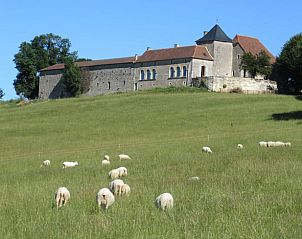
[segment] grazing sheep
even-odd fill
[[[197,176],[193,176],[195,177],[191,177],[187,180],[192,181],[197,181],[201,179]]]
[[[120,167],[116,169],[119,171],[119,177],[122,177],[127,176],[127,168],[123,167]]]
[[[106,160],[110,161],[110,159],[109,155],[105,155],[104,158]]]
[[[289,147],[291,147],[291,142],[286,142],[285,141],[284,146]]]
[[[131,159],[128,155],[124,154],[122,154],[118,155],[119,159],[122,160],[127,160]]]
[[[63,169],[68,168],[74,167],[79,165],[80,164],[76,161],[77,162],[63,162]]]
[[[275,147],[276,145],[277,144],[273,141],[268,141],[267,143],[267,147]]]
[[[285,143],[280,141],[276,141],[278,142],[275,142],[275,146],[277,147],[281,147],[285,146]]]
[[[243,145],[242,144],[238,144],[237,147],[237,149],[243,149]]]
[[[40,167],[46,166],[45,167],[51,166],[50,165],[50,160],[47,160],[43,161]]]
[[[101,164],[104,165],[110,165],[110,161],[108,160],[104,160],[106,159],[102,160]]]
[[[204,146],[206,147],[202,147],[202,152],[208,153],[212,153],[212,149],[211,151],[210,147]]]
[[[112,169],[108,174],[109,178],[114,179],[120,178],[119,177],[119,170],[117,169]]]
[[[114,195],[121,195],[122,191],[122,187],[124,184],[123,180],[119,179],[117,179],[113,180],[111,183],[110,181],[109,188]]]
[[[69,201],[70,197],[70,193],[66,187],[60,187],[55,193],[55,202],[57,209],[60,207],[64,206]]]
[[[109,209],[107,208],[113,204],[115,200],[114,196],[111,191],[107,188],[102,188],[102,190],[101,188],[97,194],[96,198],[96,202],[97,202],[99,208],[103,207],[105,209]]]
[[[264,141],[260,141],[259,144],[260,147],[268,147],[267,144],[268,143]]]
[[[121,195],[129,195],[130,194],[130,190],[131,190],[129,185],[127,184],[123,184],[121,187]]]
[[[156,198],[155,203],[158,208],[162,210],[168,209],[172,209],[173,207],[173,200],[174,202],[172,195],[169,193],[164,193],[160,195]]]

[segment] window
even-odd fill
[[[187,67],[185,66],[183,66],[183,77],[187,77]]]
[[[240,59],[240,55],[238,53],[237,58],[238,59]]]
[[[157,74],[155,69],[153,69],[152,72],[152,79],[156,80],[154,79],[156,79],[156,74]]]
[[[147,80],[150,80],[151,78],[151,74],[150,70],[147,70]]]
[[[108,84],[108,90],[110,90],[110,82],[106,83]]]
[[[175,71],[173,67],[171,67],[170,70],[170,78],[174,78],[175,76]]]
[[[207,67],[203,66],[201,68],[201,77],[204,77],[205,75],[206,68]]]
[[[169,86],[172,86],[172,84],[173,83],[169,82]]]
[[[126,85],[126,81],[124,79],[123,83],[124,87]]]
[[[96,86],[99,87],[99,82],[97,82]]]
[[[176,73],[177,71],[177,77],[180,77],[181,75],[181,71],[180,67],[177,67]]]
[[[144,70],[141,70],[140,77],[141,80],[144,80],[145,79],[145,75]]]

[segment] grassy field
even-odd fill
[[[302,102],[291,96],[224,94],[201,92],[197,90],[156,90],[140,93],[118,94],[96,97],[35,102],[21,107],[9,102],[0,103],[0,226],[0,238],[147,238],[297,238],[301,238],[302,232],[302,124]],[[128,177],[124,179],[130,186],[132,191],[129,197],[118,198],[109,211],[97,210],[95,199],[97,191],[102,187],[107,187],[110,181],[107,176],[109,170],[123,165],[128,168]],[[55,190],[62,185],[71,191],[71,203],[58,212],[53,206]],[[170,192],[174,197],[175,206],[171,211],[161,212],[154,207],[154,198],[164,192]],[[259,148],[257,142],[262,141],[291,141],[292,148]],[[80,166],[70,169],[62,169],[62,161],[78,161]],[[105,154],[110,154],[112,161],[110,166],[102,167],[100,162]],[[120,162],[116,156],[121,153],[129,154],[133,160]],[[201,154],[201,146],[211,146],[214,153],[210,155]],[[40,168],[41,162],[47,159],[51,160],[51,168]],[[190,176],[200,176],[200,181],[187,181]],[[239,152],[236,148],[237,143],[242,143],[245,148]]]

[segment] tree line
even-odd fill
[[[88,60],[91,59],[78,58],[76,51],[71,52],[70,48],[71,44],[70,40],[51,33],[33,37],[35,38],[29,42],[21,42],[18,53],[14,57],[14,62],[18,71],[16,78],[13,83],[17,95],[32,99],[38,98],[39,82],[39,70],[55,64],[64,63],[65,66],[62,78],[65,88],[66,96],[77,96],[88,91],[90,83],[90,77],[89,72],[79,68],[74,62]],[[269,56],[263,51],[256,55],[250,53],[246,53],[242,56],[241,61],[240,68],[248,71],[253,78],[258,74],[265,76],[266,79],[271,79],[277,81],[279,93],[293,94],[297,94],[301,93],[302,87],[302,34],[297,34],[290,39],[285,43],[279,56],[277,56],[275,63],[271,64]],[[5,93],[0,88],[0,100]]]

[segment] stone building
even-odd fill
[[[137,55],[130,57],[80,62],[76,63],[79,67],[89,73],[90,83],[89,91],[85,95],[92,96],[110,93],[142,90],[157,87],[182,86],[191,86],[199,80],[204,82],[210,91],[229,91],[235,88],[241,88],[244,92],[251,93],[257,93],[268,92],[277,88],[275,82],[269,81],[262,79],[250,79],[248,72],[241,71],[240,66],[241,57],[246,51],[257,55],[260,51],[264,51],[270,56],[272,61],[274,61],[274,57],[261,43],[258,39],[249,37],[236,35],[233,40],[228,37],[217,24],[209,32],[205,32],[204,36],[196,41],[196,45],[182,47],[176,44],[171,48],[153,50],[148,49],[140,56]],[[40,70],[39,93],[39,98],[45,99],[61,98],[64,94],[64,90],[63,83],[61,79],[64,68],[64,64],[57,64]]]

